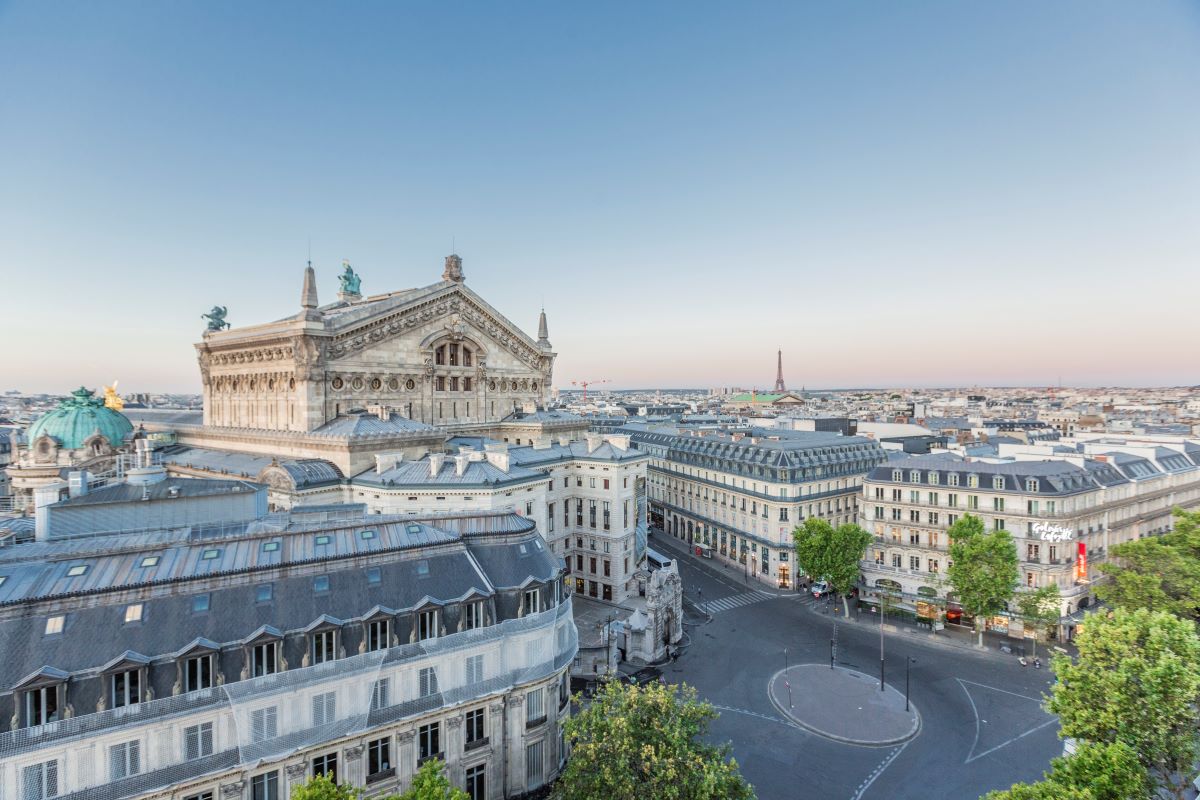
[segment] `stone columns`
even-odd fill
[[[524,742],[525,715],[524,711],[525,697],[522,692],[513,692],[507,699],[507,716],[505,758],[507,762],[507,772],[508,782],[506,795],[516,794],[525,790],[527,782],[525,771]]]
[[[281,789],[281,795],[285,797],[289,797],[295,788],[305,783],[307,776],[307,771],[308,765],[306,761],[292,763],[285,765],[285,784]]]
[[[349,746],[343,749],[343,756],[344,766],[341,775],[341,780],[353,786],[363,786],[366,782],[366,774],[365,761],[363,754],[365,747],[362,743]]]
[[[408,788],[416,771],[416,764],[417,758],[414,744],[415,734],[413,730],[401,731],[397,736],[397,751],[395,760],[398,780],[397,790],[402,792]]]
[[[446,720],[446,740],[443,746],[443,752],[445,753],[447,774],[451,781],[457,785],[461,785],[464,779],[461,756],[464,751],[463,730],[462,732],[463,716],[456,715]]]
[[[488,787],[487,792],[487,797],[506,797],[506,787],[508,768],[506,761],[507,754],[506,739],[506,732],[504,728],[504,702],[498,702],[489,706],[490,717],[488,724],[487,733],[489,737],[489,746],[492,756],[487,772]]]

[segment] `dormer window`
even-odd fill
[[[541,599],[539,590],[535,588],[524,591],[523,603],[526,615],[539,613],[541,610]]]
[[[920,471],[916,470],[910,470],[910,482],[917,483],[921,483],[921,475]]]
[[[1027,492],[1038,492],[1038,481],[1035,479],[1029,479],[1026,483],[1026,488]]]
[[[437,638],[439,631],[439,610],[435,608],[431,608],[419,612],[417,618],[417,640],[420,641]]]
[[[60,719],[61,693],[64,684],[59,683],[45,685],[30,689],[24,692],[22,697],[23,727],[31,727],[54,722]]]
[[[979,484],[979,476],[973,474],[968,476],[968,488],[978,488]]]
[[[56,615],[47,618],[45,625],[44,634],[48,636],[54,635],[62,633],[64,627],[65,619],[65,615]]]
[[[938,485],[939,481],[939,474],[931,470],[928,474],[928,483],[932,485]]]
[[[117,672],[110,676],[110,683],[112,706],[116,708],[141,703],[141,669],[130,669]]]
[[[369,621],[366,625],[366,651],[371,652],[388,649],[390,645],[390,636],[391,620],[387,617]]]
[[[462,604],[462,620],[461,629],[465,631],[479,628],[484,626],[484,606],[482,601],[473,601]]]
[[[336,649],[337,629],[327,629],[313,633],[311,647],[311,661],[315,665],[336,659]]]
[[[949,485],[955,487],[959,486],[959,475],[956,473],[951,473],[948,477],[948,481]]]
[[[185,659],[182,666],[183,692],[191,692],[211,688],[213,684],[214,665],[212,652]]]
[[[278,671],[278,641],[266,641],[253,645],[250,649],[250,677],[258,677],[273,674]]]
[[[992,481],[992,485],[993,489],[999,490],[1004,488],[1004,478],[1000,476],[994,476]]]
[[[124,621],[125,624],[138,623],[142,621],[143,615],[143,604],[138,603],[128,605],[125,610]]]

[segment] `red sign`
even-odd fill
[[[1075,573],[1075,578],[1077,582],[1087,582],[1087,550],[1085,542],[1081,541],[1077,543],[1077,557]]]

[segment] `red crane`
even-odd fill
[[[582,402],[587,403],[587,390],[589,386],[607,383],[609,383],[610,379],[599,379],[601,380],[581,381],[572,381],[571,385],[582,387],[583,391]]]

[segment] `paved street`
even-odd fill
[[[905,691],[905,659],[911,656],[911,699],[922,719],[917,736],[895,746],[861,746],[837,742],[808,731],[783,716],[768,695],[768,683],[787,664],[829,664],[835,619],[814,609],[808,595],[774,595],[758,584],[747,585],[742,571],[686,555],[678,558],[685,586],[687,627],[691,643],[677,662],[664,670],[669,681],[687,681],[722,712],[712,729],[714,739],[733,741],[735,757],[763,800],[782,798],[833,798],[845,800],[953,798],[969,800],[1018,780],[1036,780],[1061,748],[1055,720],[1040,708],[1040,697],[1052,681],[1050,671],[1020,666],[1014,657],[934,644],[907,633],[889,634],[884,638],[886,683],[897,692]],[[880,640],[877,627],[837,624],[837,660],[840,666],[878,677]],[[655,532],[650,546],[677,557],[680,553]],[[797,695],[812,688],[792,681],[791,690]]]

